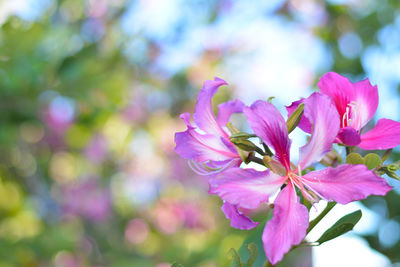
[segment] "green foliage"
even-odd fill
[[[245,263],[240,257],[239,254],[235,249],[231,248],[230,250],[233,260],[232,266],[237,267],[252,267],[255,262],[257,258],[258,252],[257,246],[253,243],[251,243],[247,245],[248,254],[248,259]]]
[[[358,222],[361,218],[362,214],[361,210],[358,210],[354,212],[346,215],[337,221],[334,225],[324,232],[324,233],[316,242],[320,244],[326,242],[346,233],[354,228],[354,227]]]

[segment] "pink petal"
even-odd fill
[[[235,205],[237,205],[244,208],[253,209],[257,208],[262,202],[267,202],[269,196],[275,193],[282,185],[286,178],[287,177],[282,177],[273,173],[268,170],[264,171],[258,171],[251,169],[232,168],[225,171],[215,178],[209,181],[210,185],[209,193],[219,195],[223,200]]]
[[[248,217],[239,211],[238,212],[238,207],[229,203],[225,202],[222,207],[222,211],[223,211],[226,217],[226,218],[231,220],[231,227],[244,230],[248,230],[254,228],[260,223],[252,221],[249,217]]]
[[[337,136],[341,143],[348,146],[357,146],[361,141],[360,136],[357,131],[354,128],[350,127],[343,127],[345,128],[341,128]]]
[[[273,217],[266,225],[262,238],[264,245],[265,254],[272,265],[273,265],[282,260],[284,254],[288,252],[293,245],[297,245],[305,238],[307,229],[309,224],[308,219],[308,211],[306,207],[300,203],[299,197],[297,195],[290,181],[287,186],[280,192],[274,203]]]
[[[311,123],[308,119],[307,117],[303,116],[302,117],[298,125],[298,127],[307,133],[311,133],[312,127]],[[304,102],[305,101],[304,97],[303,99],[293,102],[292,103],[290,106],[286,106],[286,110],[288,111],[288,117],[292,116],[291,115],[298,106],[300,104]]]
[[[345,113],[349,103],[354,100],[354,90],[353,85],[347,78],[340,75],[334,72],[329,72],[321,77],[317,85],[320,90],[320,92],[324,94],[329,96],[333,101],[338,111],[341,119]]]
[[[232,114],[237,113],[241,113],[243,109],[244,105],[242,101],[238,100],[234,101],[230,101],[223,103],[219,105],[218,106],[219,111],[217,115],[217,121],[220,126],[223,127],[228,123],[230,118]]]
[[[368,79],[354,83],[352,83],[345,77],[333,72],[329,72],[322,77],[317,85],[322,93],[328,95],[334,102],[341,118],[342,119],[347,109],[351,108],[351,112],[349,118],[351,118],[350,125],[344,120],[341,120],[341,127],[351,126],[357,130],[359,130],[372,118],[376,111],[379,99],[378,94],[377,87],[371,85]]]
[[[221,161],[230,160],[235,158],[239,158],[238,153],[234,150],[233,146],[228,146],[226,141],[221,137],[208,134],[201,134],[197,132],[194,127],[190,124],[189,119],[190,115],[187,113],[180,115],[187,125],[188,129],[183,132],[179,132],[175,134],[175,141],[176,145],[175,150],[180,156],[186,159],[193,159],[199,162],[203,162],[211,160],[216,161]]]
[[[339,203],[344,204],[363,199],[371,195],[385,195],[391,188],[384,179],[380,177],[370,170],[364,165],[361,164],[357,165],[343,164],[335,168],[329,167],[320,171],[313,171],[303,176],[303,184],[327,200],[333,200]]]
[[[302,168],[304,168],[321,159],[325,153],[329,152],[336,137],[339,130],[339,117],[336,109],[331,100],[326,96],[319,93],[314,93],[304,101],[305,105],[303,114],[312,124],[312,132],[310,141],[304,146],[300,148],[300,159],[299,163]]]
[[[209,80],[205,82],[203,86],[198,95],[198,99],[196,104],[195,111],[193,116],[196,124],[200,129],[209,134],[212,134],[218,136],[222,136],[228,139],[228,136],[224,130],[220,126],[217,122],[212,107],[211,100],[213,96],[221,85],[228,85],[225,81],[219,78],[215,78],[214,80]]]
[[[372,130],[362,135],[361,136],[361,142],[359,145],[360,148],[367,150],[377,150],[388,149],[393,148],[400,145],[400,123],[389,119],[380,119]]]
[[[285,120],[284,119],[276,108],[270,103],[260,100],[255,102],[249,107],[245,107],[243,110],[247,118],[249,123],[255,134],[261,138],[266,144],[274,149],[276,157],[283,165],[287,170],[290,169],[290,158],[289,151],[291,142],[289,138]]]
[[[360,81],[353,84],[355,97],[354,100],[356,104],[352,109],[351,119],[352,118],[351,126],[357,130],[359,130],[364,126],[371,120],[375,113],[377,109],[379,101],[379,98],[377,86],[372,86],[368,78],[364,80]]]

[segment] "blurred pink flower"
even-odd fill
[[[89,179],[86,179],[78,183],[73,185],[69,185],[63,188],[62,193],[62,207],[63,211],[67,214],[79,215],[85,217],[90,220],[95,221],[102,221],[106,220],[109,216],[111,211],[110,202],[110,196],[108,191],[100,187],[97,180],[93,178]]]
[[[102,135],[100,134],[96,134],[92,139],[87,147],[85,148],[84,153],[89,160],[94,163],[101,163],[106,159],[108,146],[106,138]]]

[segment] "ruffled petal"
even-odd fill
[[[389,119],[380,119],[372,130],[362,135],[361,136],[361,142],[359,145],[360,148],[366,150],[380,150],[393,148],[400,145],[400,123]]]
[[[305,105],[303,114],[312,124],[312,132],[310,141],[307,144],[300,148],[300,159],[299,163],[302,169],[321,159],[325,153],[329,152],[336,137],[339,130],[339,116],[336,109],[331,100],[326,96],[319,93],[314,93],[304,101]]]
[[[269,197],[276,192],[282,185],[286,178],[275,174],[268,170],[264,171],[258,171],[251,169],[232,168],[225,171],[213,179],[209,180],[210,186],[209,193],[219,195],[223,200],[235,205],[237,205],[244,208],[253,209],[257,208],[262,202],[267,202]]]
[[[189,119],[190,115],[187,113],[183,113],[181,117],[187,125],[188,129],[183,132],[179,132],[175,134],[175,144],[176,142],[175,152],[185,159],[192,159],[199,162],[203,162],[211,160],[216,161],[223,161],[230,160],[236,158],[240,158],[237,152],[233,151],[233,146],[227,146],[226,142],[222,137],[216,136],[209,134],[201,134],[197,132],[194,127],[190,124]]]
[[[249,217],[248,217],[239,211],[237,206],[226,202],[222,205],[222,210],[224,213],[227,219],[230,219],[231,223],[230,222],[231,227],[243,230],[248,230],[254,228],[260,223],[252,221]]]
[[[227,134],[220,126],[217,122],[214,114],[211,102],[212,97],[217,91],[219,87],[223,85],[228,85],[225,81],[219,78],[215,78],[214,80],[207,80],[204,84],[198,95],[198,99],[196,104],[195,111],[193,115],[195,124],[202,130],[207,133],[228,138]]]
[[[351,126],[357,130],[359,130],[364,126],[371,120],[375,113],[377,109],[379,101],[379,98],[377,86],[372,86],[369,80],[370,79],[367,79],[354,83],[354,103],[351,108]]]
[[[370,170],[364,165],[361,164],[357,165],[343,164],[335,168],[329,167],[320,171],[313,171],[303,176],[302,183],[328,201],[332,200],[342,204],[346,204],[350,202],[360,200],[372,195],[385,195],[391,188],[384,179],[380,177]]]
[[[298,127],[307,133],[311,133],[312,127],[312,125],[308,118],[304,116],[303,115],[298,125]],[[288,117],[292,116],[291,115],[299,105],[305,101],[305,98],[304,98],[294,102],[289,106],[286,106],[286,109],[288,113]]]
[[[241,113],[243,109],[244,105],[245,106],[243,102],[239,100],[235,100],[237,101],[230,101],[223,103],[219,105],[218,106],[219,111],[217,115],[217,123],[222,127],[226,126],[232,114],[237,113]]]
[[[341,143],[348,146],[357,146],[361,141],[360,135],[358,133],[354,128],[350,127],[344,127],[339,130],[338,136],[337,136]]]
[[[280,192],[274,203],[273,218],[267,223],[263,233],[262,240],[263,240],[265,253],[272,266],[283,259],[284,254],[288,252],[293,245],[297,245],[305,238],[307,229],[309,224],[308,217],[308,211],[306,207],[300,203],[299,197],[297,195],[290,181],[287,186]]]
[[[244,107],[243,110],[251,127],[256,135],[260,137],[266,144],[274,149],[277,158],[287,170],[290,169],[290,160],[289,151],[291,142],[289,138],[286,123],[284,119],[276,108],[270,103],[260,100],[255,102],[249,107]]]

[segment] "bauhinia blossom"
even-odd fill
[[[318,93],[314,93],[304,101],[305,106],[303,114],[310,126],[311,137],[308,143],[300,148],[300,156],[298,166],[293,165],[290,160],[290,141],[285,120],[273,105],[264,101],[257,101],[249,107],[245,107],[243,111],[246,116],[253,131],[266,144],[274,150],[275,156],[270,160],[271,169],[264,171],[257,171],[253,169],[231,168],[221,173],[210,181],[210,193],[219,195],[225,202],[235,206],[250,209],[257,208],[261,203],[265,202],[283,186],[274,202],[273,217],[266,225],[262,237],[265,252],[268,259],[272,264],[279,262],[292,246],[300,243],[305,237],[309,223],[308,208],[300,203],[300,199],[295,192],[297,187],[304,198],[314,203],[321,199],[337,202],[343,204],[362,199],[372,194],[377,195],[383,195],[391,189],[385,181],[364,165],[355,165],[343,164],[335,168],[330,167],[319,171],[312,171],[302,176],[302,170],[321,159],[325,153],[329,152],[341,126],[337,109],[328,96]]]
[[[212,175],[232,167],[238,167],[242,161],[237,149],[229,138],[230,133],[226,126],[230,118],[233,113],[241,113],[244,105],[240,100],[224,102],[218,106],[218,113],[215,117],[212,107],[211,99],[221,85],[228,85],[223,79],[215,78],[216,79],[206,81],[199,93],[194,114],[194,123],[190,123],[190,113],[185,113],[180,116],[184,121],[187,126],[187,130],[183,132],[179,132],[175,134],[176,152],[182,157],[189,160],[189,164],[196,173],[203,175]],[[228,203],[224,203],[222,209],[225,214],[231,221],[231,226],[240,229],[250,229],[258,225],[243,214],[238,211],[237,207]]]
[[[321,93],[327,95],[334,103],[340,117],[340,130],[337,137],[337,142],[350,146],[358,146],[363,149],[367,150],[384,149],[389,149],[400,145],[400,123],[389,119],[379,119],[375,128],[366,133],[361,134],[361,130],[372,118],[377,110],[379,99],[377,86],[372,86],[368,78],[352,84],[347,78],[333,72],[329,72],[322,76],[317,86],[319,87]],[[304,117],[299,125],[305,132],[310,132],[310,122]],[[288,109],[290,114],[300,102],[305,100],[295,101]]]

